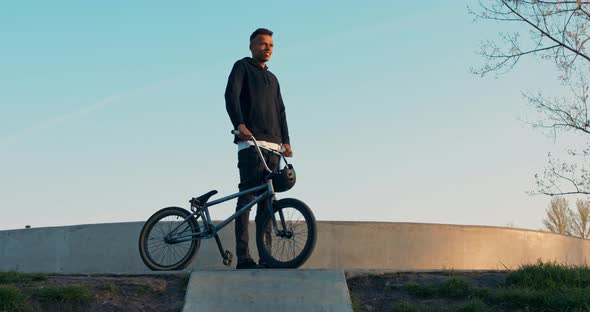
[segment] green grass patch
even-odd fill
[[[393,306],[391,310],[393,312],[481,312],[490,311],[490,309],[485,303],[480,300],[472,300],[465,303],[452,308],[441,308],[429,306],[421,304],[417,304],[406,302],[398,303]]]
[[[30,273],[6,272],[0,272],[0,284],[17,283],[25,282],[44,281],[48,279],[48,275],[44,274]]]
[[[13,286],[6,286],[2,285],[4,286],[0,286],[0,311],[24,311],[26,305],[26,301],[27,297],[17,288]]]
[[[490,309],[487,304],[485,304],[482,300],[478,299],[474,299],[459,307],[455,309],[454,309],[450,311],[463,312],[479,312],[490,311]]]
[[[364,311],[361,304],[357,301],[356,301],[354,297],[352,299],[352,304],[353,312],[362,312]]]
[[[394,312],[421,312],[423,308],[421,305],[414,304],[407,302],[400,302],[402,303],[398,303],[393,306],[391,311]]]
[[[134,293],[138,296],[142,296],[151,291],[150,287],[143,285],[139,285],[134,289]]]
[[[88,288],[81,286],[74,286],[54,287],[47,287],[36,290],[36,296],[38,297],[40,302],[78,303],[90,303],[94,298],[91,292]]]
[[[100,287],[101,289],[109,292],[113,294],[115,294],[119,292],[119,287],[111,282],[106,282],[108,283],[105,283]]]
[[[560,264],[553,262],[544,263],[540,261],[536,264],[526,265],[522,266],[517,270],[510,273],[506,280],[506,286],[524,287],[536,289],[550,289],[569,288],[573,287],[578,288],[590,287],[590,268],[587,266],[581,266],[577,267]]]
[[[590,311],[590,287],[585,288],[572,288],[550,289],[540,290],[532,288],[501,288],[491,291],[485,300],[491,304],[534,311],[538,310],[547,311]]]
[[[436,297],[451,298],[464,298],[470,296],[474,292],[471,286],[464,280],[456,278],[451,278],[437,285],[421,285],[415,282],[411,282],[404,284],[404,289],[411,295],[422,298],[432,298]]]
[[[456,278],[452,278],[445,281],[438,287],[437,291],[437,295],[441,297],[452,298],[462,298],[470,296],[472,292],[472,287],[465,281],[461,279]]]
[[[436,291],[436,287],[432,285],[423,285],[412,281],[413,282],[408,282],[403,285],[404,290],[410,294],[410,295],[421,298],[431,298],[435,297]]]
[[[573,266],[551,262],[538,261],[536,264],[524,265],[517,270],[510,273],[507,277],[504,287],[492,290],[486,298],[487,302],[503,306],[507,305],[521,309],[552,311],[590,311],[590,268],[586,266]]]
[[[403,286],[405,291],[413,296],[424,299],[437,298],[442,298],[460,300],[475,300],[468,305],[456,311],[516,310],[531,311],[590,311],[590,269],[586,266],[576,267],[552,263],[537,262],[537,264],[523,266],[517,270],[509,273],[504,284],[497,287],[476,288],[464,280],[454,277],[438,284],[421,285],[414,282],[407,283]],[[427,307],[400,305],[393,311],[437,311],[427,309]]]

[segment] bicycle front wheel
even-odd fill
[[[191,215],[187,210],[177,207],[169,207],[160,210],[150,217],[144,225],[141,231],[139,241],[139,249],[141,258],[146,265],[152,270],[156,271],[167,270],[180,270],[186,267],[191,262],[193,257],[198,250],[200,245],[200,240],[195,240],[193,234],[198,233],[199,229],[197,221]]]
[[[272,268],[296,268],[304,264],[311,255],[315,246],[317,236],[315,218],[309,207],[304,203],[296,199],[288,198],[273,202],[273,213],[278,227],[279,235],[276,234],[272,225],[272,217],[267,212],[262,222],[261,227],[257,228],[256,241],[261,259],[263,261]],[[270,233],[264,229],[271,229]]]

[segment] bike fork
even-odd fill
[[[275,200],[271,198],[268,213],[270,213],[270,217],[273,229],[274,229],[275,235],[282,237],[285,235],[287,228],[284,215],[282,210],[278,210],[279,216],[279,218],[278,223],[274,213],[274,208],[273,208]]]

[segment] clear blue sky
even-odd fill
[[[231,124],[225,110],[223,95],[227,77],[234,61],[248,55],[248,35],[259,26],[274,30],[275,51],[268,67],[278,76],[287,110],[298,180],[295,189],[278,197],[296,197],[310,204],[318,220],[426,222],[540,228],[549,199],[524,194],[534,188],[534,174],[543,170],[547,152],[557,149],[553,141],[518,121],[529,113],[520,90],[543,90],[557,94],[553,68],[532,60],[520,64],[512,73],[498,78],[481,78],[468,72],[483,61],[475,54],[481,40],[492,39],[505,26],[483,22],[473,23],[465,1],[422,1],[418,3],[395,1],[210,1],[4,1],[0,3],[0,208],[0,229],[94,223],[144,220],[161,207],[176,205],[186,207],[189,199],[215,188],[225,195],[235,191],[238,183],[236,146],[232,144]],[[213,208],[213,218],[222,219],[235,208],[233,203]]]

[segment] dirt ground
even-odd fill
[[[86,312],[103,311],[111,312],[120,311],[181,311],[184,301],[184,296],[189,274],[183,275],[155,275],[133,276],[50,276],[46,281],[29,282],[25,285],[19,285],[20,289],[40,289],[44,287],[55,286],[60,287],[73,285],[87,287],[94,297],[89,303],[78,303],[42,302],[34,296],[29,297],[27,311],[82,311]]]
[[[369,275],[363,274],[356,276],[348,274],[347,280],[353,303],[355,307],[355,311],[391,311],[393,304],[404,302],[425,305],[438,308],[449,308],[458,306],[464,303],[464,300],[447,299],[443,298],[425,299],[420,299],[410,296],[407,292],[403,290],[403,284],[410,282],[415,282],[421,285],[438,284],[453,277],[463,279],[473,286],[478,287],[496,287],[504,283],[508,273],[504,272],[489,271],[487,272],[442,272],[406,273],[402,272],[398,273],[389,273]]]
[[[128,312],[137,311],[181,311],[189,275],[182,275],[98,276],[50,276],[46,281],[30,282],[20,288],[41,288],[51,286],[69,286],[74,285],[87,287],[93,295],[91,302],[83,304],[72,304],[40,302],[35,296],[29,297],[29,305],[26,311],[105,311],[109,312],[124,311]],[[393,304],[401,302],[418,303],[436,307],[450,307],[461,305],[460,301],[444,299],[416,299],[406,293],[403,289],[404,284],[411,281],[421,284],[437,284],[447,279],[454,277],[462,278],[474,286],[487,287],[494,287],[503,283],[508,273],[502,272],[435,272],[413,273],[400,272],[399,273],[365,274],[347,274],[347,281],[354,306],[356,311],[390,311]]]

